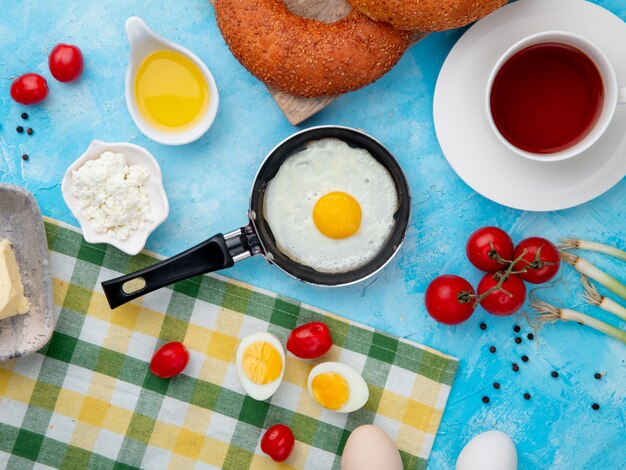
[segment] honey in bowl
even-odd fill
[[[135,96],[138,109],[144,120],[152,127],[162,132],[179,133],[187,131],[197,126],[207,113],[209,107],[210,95],[209,89],[202,71],[188,58],[178,52],[167,50],[158,50],[148,55],[143,61],[137,70],[134,87]]]
[[[495,77],[491,91],[490,104],[492,118],[501,135],[514,146],[525,151],[542,155],[557,153],[572,147],[584,139],[595,126],[602,111],[604,96],[604,87],[601,75],[595,64],[585,53],[570,45],[556,42],[546,42],[529,46],[517,52],[504,63]]]

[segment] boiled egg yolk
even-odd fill
[[[336,191],[327,194],[321,197],[317,202],[313,210],[313,216],[314,222],[318,230],[324,235],[333,239],[344,239],[354,235],[358,231],[361,221],[361,209],[359,204],[354,197],[344,192]]]
[[[319,403],[326,408],[332,410],[337,410],[342,408],[348,401],[350,395],[350,391],[348,383],[341,375],[331,372],[318,374],[313,380],[311,386],[312,392]]]
[[[245,350],[243,354],[242,368],[249,380],[257,384],[264,385],[272,382],[280,377],[283,367],[282,359],[280,353],[270,343],[263,341],[257,341],[249,345]]]

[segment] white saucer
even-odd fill
[[[499,141],[490,128],[485,107],[485,97],[489,73],[501,55],[512,45],[524,37],[541,31],[556,30],[573,32],[588,38],[604,51],[613,64],[621,87],[626,85],[626,23],[610,12],[594,4],[580,0],[521,0],[503,7],[477,23],[462,36],[448,56],[439,75],[434,96],[434,122],[439,143],[449,163],[459,176],[474,190],[497,203],[516,209],[536,211],[548,211],[564,209],[584,203],[602,194],[622,180],[626,173],[626,105],[618,106],[613,121],[602,138],[588,150],[574,158],[559,162],[536,162],[519,157]]]

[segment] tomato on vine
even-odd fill
[[[549,241],[540,237],[531,237],[521,241],[514,250],[514,259],[522,258],[515,264],[514,269],[524,281],[535,284],[539,284],[547,282],[553,278],[558,272],[560,265],[560,259],[558,249]]]
[[[466,251],[467,257],[472,264],[479,269],[488,272],[495,272],[504,269],[513,258],[514,248],[513,242],[510,236],[503,230],[497,227],[489,226],[478,229],[469,236],[466,246]]]
[[[429,285],[425,293],[425,304],[427,311],[432,318],[441,323],[449,325],[455,325],[463,322],[471,316],[475,309],[475,291],[468,281],[456,275],[443,275],[434,279]]]
[[[506,316],[511,315],[519,310],[524,304],[526,297],[526,286],[519,276],[501,271],[496,273],[487,273],[481,280],[478,285],[477,290],[480,301],[480,305],[488,312],[497,316]],[[504,275],[506,278],[502,281]],[[502,284],[498,286],[501,280]]]

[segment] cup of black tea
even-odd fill
[[[594,43],[579,35],[567,32],[550,31],[532,35],[516,43],[501,56],[491,73],[487,88],[486,101],[488,119],[495,133],[505,146],[523,157],[538,161],[560,161],[579,155],[595,143],[605,132],[611,121],[617,105],[626,103],[626,87],[619,87],[614,69],[608,58]]]

